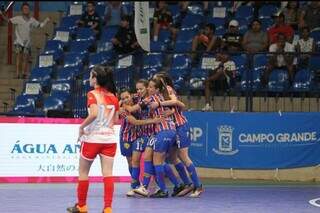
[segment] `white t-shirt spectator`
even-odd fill
[[[279,67],[286,66],[286,63],[283,55],[279,54],[277,57],[277,66]],[[295,52],[295,49],[293,45],[287,42],[285,43],[284,52]],[[277,52],[277,43],[273,43],[275,44],[270,45],[269,50],[269,52]],[[293,61],[293,64],[296,64],[297,62],[296,57]]]
[[[314,39],[313,38],[309,38],[306,42],[304,39],[300,39],[298,40],[298,44],[300,48],[300,51],[303,53],[312,52],[313,48]]]
[[[28,19],[27,19],[22,16],[16,16],[12,18],[11,17],[10,21],[14,26],[15,24],[15,39],[14,44],[16,44],[29,48],[31,45],[31,30],[35,28],[42,27],[49,21],[48,17],[43,23],[38,22],[35,18],[31,17]]]

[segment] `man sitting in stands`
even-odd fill
[[[277,43],[271,44],[269,48],[269,53],[274,53],[270,58],[268,64],[267,64],[265,72],[263,73],[261,81],[264,86],[268,83],[269,76],[273,70],[273,69],[277,68],[278,69],[285,69],[288,71],[290,84],[292,84],[292,82],[294,78],[295,66],[297,62],[293,54],[283,54],[286,53],[294,53],[295,49],[293,45],[286,41],[286,37],[284,34],[280,33],[277,37]]]
[[[218,80],[226,80],[227,84],[230,86],[234,81],[236,73],[236,67],[235,62],[231,60],[227,50],[226,47],[219,52],[215,55],[215,58],[212,69],[209,73],[209,76],[205,82],[205,98],[206,104],[204,108],[202,109],[205,111],[213,110],[213,109],[210,103],[211,93],[212,87],[213,89],[213,84]]]

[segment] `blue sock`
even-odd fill
[[[188,185],[192,183],[191,182],[187,174],[183,163],[181,162],[177,164],[176,163],[175,167],[180,177],[184,183],[184,184]]]
[[[175,187],[178,187],[180,184],[177,178],[173,172],[173,171],[169,164],[165,163],[164,166],[165,175],[166,175]]]
[[[188,171],[190,175],[192,181],[195,187],[200,187],[200,182],[198,177],[197,174],[195,167],[193,164],[190,164],[187,168]]]
[[[140,167],[132,167],[132,180],[131,185],[132,189],[133,189],[137,188],[140,184],[139,177],[140,171]]]
[[[145,188],[148,188],[150,181],[152,175],[154,175],[154,167],[152,161],[145,161],[144,164],[144,171],[143,186],[145,186]]]
[[[167,192],[167,190],[164,180],[164,165],[156,165],[154,166],[156,175],[157,183],[159,187],[162,191]]]

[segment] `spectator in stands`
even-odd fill
[[[275,68],[280,69],[285,69],[288,71],[290,84],[292,84],[292,83],[294,76],[296,60],[293,54],[284,54],[287,53],[294,53],[295,51],[294,47],[291,43],[287,42],[285,34],[279,33],[277,38],[277,42],[273,44],[270,45],[269,50],[270,53],[275,53],[270,57],[264,73],[263,74],[261,81],[264,86],[268,83],[269,76],[271,73]]]
[[[159,1],[156,9],[154,14],[153,21],[153,40],[156,41],[158,40],[159,33],[161,29],[168,29],[172,33],[176,33],[172,27],[172,23],[173,21],[172,16],[169,10],[165,1]]]
[[[280,33],[284,34],[286,36],[286,40],[290,42],[291,43],[293,38],[294,32],[294,31],[290,25],[286,24],[285,23],[285,17],[283,13],[281,13],[277,12],[277,13],[273,15],[275,22],[275,23],[268,31],[268,35],[270,44],[276,43],[277,41],[278,36],[276,36]]]
[[[176,17],[175,21],[170,29],[171,30],[172,40],[173,41],[177,40],[176,39],[176,36],[178,32],[181,27],[183,19],[184,19],[188,12],[189,11],[188,8],[190,2],[188,1],[179,1],[178,4],[179,8],[179,12],[177,16]]]
[[[122,6],[121,1],[111,1],[106,3],[105,16],[105,20],[106,26],[120,26],[121,18],[122,17],[129,14],[126,8]]]
[[[192,51],[208,51],[206,52],[212,51],[216,51],[220,46],[221,42],[220,38],[215,35],[215,25],[210,23],[206,25],[204,31],[203,31],[198,35],[197,35],[193,38],[192,45]],[[192,59],[195,59],[198,54],[194,53],[192,53]]]
[[[251,29],[246,32],[243,39],[243,46],[244,50],[250,53],[262,52],[267,50],[268,44],[268,38],[267,33],[262,30],[260,20],[256,19],[258,20],[253,20],[250,25]]]
[[[239,31],[239,24],[237,20],[231,20],[229,23],[229,25],[228,32],[223,35],[223,39],[222,48],[226,47],[229,52],[237,52],[242,50],[242,41],[243,37],[241,33]]]
[[[319,28],[320,26],[320,2],[318,1],[310,1],[312,2],[303,9],[299,18],[299,27],[302,28],[306,26],[308,26],[311,31],[316,28]]]
[[[227,48],[222,48],[215,56],[215,58],[212,69],[209,74],[209,76],[205,81],[205,98],[206,104],[204,108],[202,109],[205,111],[213,110],[213,109],[210,103],[211,95],[211,91],[213,87],[214,82],[218,80],[226,80],[229,86],[233,83],[235,78],[236,72],[236,66],[234,62],[230,58]]]
[[[302,67],[307,67],[310,56],[311,53],[316,51],[316,47],[314,39],[310,37],[310,29],[307,27],[303,27],[301,33],[301,39],[299,39],[296,46],[296,50],[300,53],[302,53],[299,58],[299,65]]]
[[[78,22],[81,25],[79,26],[87,27],[91,28],[96,34],[97,38],[101,37],[100,36],[101,28],[101,20],[99,15],[95,10],[95,2],[91,1],[90,0],[87,4],[87,9],[85,13],[83,14]]]
[[[16,16],[9,19],[0,11],[1,17],[8,22],[13,24],[15,27],[15,41],[14,41],[16,56],[16,79],[21,77],[25,79],[29,73],[29,63],[31,52],[31,33],[32,29],[41,27],[42,29],[50,20],[50,18],[46,18],[43,22],[39,22],[34,18],[30,14],[30,7],[28,3],[24,2],[21,7],[22,15]],[[19,76],[21,72],[22,76]]]
[[[299,10],[298,5],[299,7],[299,2],[295,1],[289,1],[286,7],[284,8],[282,12],[283,12],[285,19],[285,23],[289,25],[295,30],[299,29],[298,28],[298,24]]]
[[[139,47],[139,45],[136,38],[134,30],[130,25],[130,20],[129,16],[123,16],[121,19],[121,25],[119,29],[114,38],[110,39],[113,44],[116,51],[120,54],[124,54],[129,53],[135,50],[135,49]]]

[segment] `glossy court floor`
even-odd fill
[[[127,198],[125,195],[129,187],[129,183],[116,183],[115,190],[113,208],[114,213],[183,213],[234,213],[238,212],[255,213],[312,213],[320,212],[320,188],[319,184],[313,183],[265,183],[261,182],[257,183],[247,182],[217,182],[205,183],[205,191],[200,198],[169,198],[159,199],[143,198],[139,197],[135,198]],[[0,212],[5,213],[27,212],[30,213],[58,213],[66,212],[66,207],[74,205],[76,184],[54,184],[0,184],[0,204],[1,208]],[[89,188],[88,197],[89,213],[99,213],[102,211],[103,199],[103,189],[101,183],[92,183]]]

